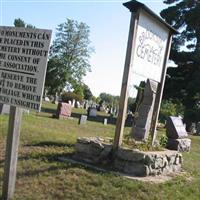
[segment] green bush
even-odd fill
[[[64,102],[68,103],[69,101],[73,101],[73,99],[80,102],[84,99],[83,98],[81,95],[76,94],[72,92],[64,92],[64,94],[63,92],[61,96],[62,102]]]
[[[168,139],[166,135],[162,135],[159,141],[160,146],[162,147],[166,147]]]
[[[179,116],[177,115],[183,116],[184,108],[182,104],[180,103],[174,103],[170,100],[163,100],[161,105],[159,117],[159,121],[162,123],[164,123],[167,118],[167,117],[172,116]]]

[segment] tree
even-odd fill
[[[90,46],[91,42],[89,39],[90,29],[89,31],[89,26],[84,23],[80,22],[80,23],[74,20],[67,19],[65,23],[60,24],[57,29],[56,38],[53,42],[50,51],[50,59],[48,63],[47,72],[47,80],[51,79],[51,80],[55,83],[57,82],[52,79],[55,77],[50,74],[53,67],[55,73],[58,72],[60,79],[59,84],[52,86],[48,80],[45,84],[47,88],[52,88],[50,87],[58,88],[58,90],[64,86],[67,82],[73,84],[76,82],[77,84],[81,84],[83,78],[87,72],[91,70],[91,66],[89,62],[90,55],[95,50]],[[52,58],[54,60],[59,60],[59,63],[55,62],[51,62]],[[63,76],[60,72],[64,72]],[[49,90],[53,91],[52,89]]]
[[[88,100],[92,100],[93,96],[93,95],[89,87],[85,84],[84,83],[83,93],[84,95],[84,99]]]
[[[100,98],[102,103],[103,103],[107,106],[111,107],[115,106],[113,107],[117,107],[119,103],[119,96],[114,96],[110,94],[104,93],[100,93],[99,98]]]
[[[70,76],[67,70],[65,70],[65,66],[64,65],[60,60],[59,58],[55,56],[56,57],[51,58],[48,62],[48,66],[46,74],[45,85],[45,89],[49,92],[47,93],[52,94],[61,93],[66,84],[66,80],[69,80]]]
[[[193,120],[200,120],[197,117],[200,110],[199,108],[200,98],[200,38],[200,20],[196,20],[200,18],[200,2],[197,0],[165,0],[164,3],[171,5],[166,9],[161,12],[161,16],[171,25],[175,28],[179,30],[180,34],[175,36],[172,45],[172,50],[170,55],[170,59],[171,59],[177,64],[177,68],[169,68],[167,72],[168,76],[166,79],[166,84],[164,92],[164,99],[171,99],[175,102],[181,102],[185,107],[184,119],[187,124],[187,129]],[[198,112],[195,115],[194,112]]]
[[[34,28],[36,27],[30,24],[26,24],[22,19],[18,18],[19,19],[15,19],[14,22],[14,26],[17,27],[21,27],[30,28]]]

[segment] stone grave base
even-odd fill
[[[145,152],[135,149],[121,148],[116,152],[116,156],[112,157],[112,144],[107,140],[99,138],[78,138],[77,142],[75,146],[76,153],[73,157],[73,159],[81,161],[92,164],[98,164],[110,167],[112,170],[127,174],[133,176],[144,177],[148,176],[163,175],[169,175],[173,173],[177,173],[181,171],[182,159],[182,155],[178,152],[169,150],[159,151]]]
[[[191,147],[191,139],[187,138],[179,139],[174,139],[168,138],[167,144],[167,148],[171,150],[175,150],[181,152],[189,152]]]

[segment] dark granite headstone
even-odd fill
[[[166,129],[167,137],[172,139],[176,139],[183,138],[187,137],[188,135],[187,133],[184,125],[181,118],[177,117],[169,116],[171,117],[168,117],[166,125]]]

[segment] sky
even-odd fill
[[[123,73],[129,29],[130,18],[131,14],[127,8],[121,4],[128,1],[116,0],[72,0],[0,0],[0,26],[13,26],[14,19],[19,18],[23,19],[27,23],[43,29],[49,29],[53,30],[53,39],[56,32],[56,27],[60,24],[66,21],[67,18],[77,20],[77,21],[86,23],[90,28],[90,39],[95,50],[91,57],[90,61],[92,72],[88,72],[86,77],[84,77],[84,81],[89,87],[94,95],[97,96],[101,93],[104,92],[114,95],[120,95],[121,85]],[[166,7],[162,0],[140,0],[140,2],[145,4],[157,14]],[[137,76],[135,80],[140,79]]]

